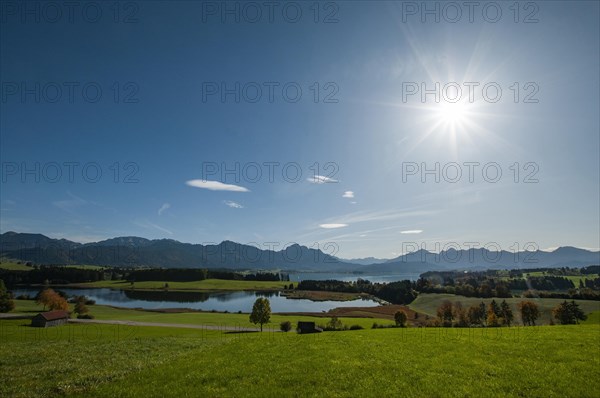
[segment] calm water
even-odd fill
[[[84,289],[59,288],[69,295],[85,295],[99,304],[130,308],[156,309],[175,308],[188,308],[208,311],[213,310],[235,312],[239,311],[250,312],[257,297],[266,297],[270,300],[271,310],[275,312],[322,312],[338,307],[370,307],[379,305],[373,300],[360,299],[351,301],[314,301],[302,299],[288,299],[282,296],[277,292],[238,292],[216,293],[170,292],[151,292],[114,290],[106,288]],[[13,290],[15,296],[22,295],[35,296],[40,290],[23,288]]]

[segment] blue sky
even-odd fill
[[[228,2],[234,13],[221,18],[220,3],[164,2],[134,2],[135,8],[120,9],[118,15],[104,2],[98,20],[76,8],[71,22],[63,5],[62,18],[53,23],[53,10],[2,9],[0,63],[0,152],[2,163],[0,231],[38,232],[83,242],[128,235],[201,243],[228,240],[279,248],[293,242],[322,249],[342,257],[394,257],[413,242],[435,251],[450,243],[466,248],[474,242],[489,248],[549,248],[568,245],[597,249],[600,245],[599,5],[594,2],[535,2],[535,9],[521,2],[517,19],[509,3],[500,3],[502,14],[495,23],[495,10],[475,10],[471,24],[464,8],[462,18],[453,24],[454,10],[440,8],[440,22],[400,2],[292,3],[285,15],[276,7],[271,22],[263,5],[261,20],[252,23],[254,9],[243,9],[244,3]],[[440,84],[439,103],[433,95],[408,94],[409,89],[433,89]],[[439,183],[433,174],[421,174],[422,168],[434,169],[439,163]],[[465,81],[472,85],[474,99],[470,101]],[[462,90],[458,103],[454,86],[455,81]],[[454,183],[458,164],[463,175]],[[493,103],[497,86],[503,94]],[[298,8],[303,14],[292,22]]]

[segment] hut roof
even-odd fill
[[[55,311],[44,312],[37,315],[44,317],[43,318],[48,321],[49,321],[66,318],[69,318],[69,314],[67,311],[57,310]]]

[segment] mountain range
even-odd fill
[[[151,240],[139,237],[119,237],[84,244],[64,239],[53,239],[41,234],[7,232],[0,235],[0,258],[27,261],[37,264],[79,264],[133,267],[141,266],[171,268],[217,268],[262,270],[269,269],[332,272],[358,272],[368,274],[394,274],[463,269],[501,269],[555,267],[577,267],[600,264],[600,252],[571,247],[560,247],[553,251],[523,251],[514,253],[506,251],[491,251],[482,248],[463,250],[451,249],[437,253],[420,250],[389,260],[373,258],[344,260],[314,249],[295,244],[279,251],[259,249],[253,246],[227,241],[212,245],[184,243],[170,239]]]

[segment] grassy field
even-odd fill
[[[449,300],[453,302],[461,302],[463,307],[467,307],[479,304],[482,300],[486,305],[490,303],[492,299],[471,298],[449,294],[421,294],[408,306],[414,310],[435,317],[437,309],[444,300]],[[563,299],[542,298],[540,299],[534,298],[530,299],[518,298],[507,298],[506,301],[511,305],[516,319],[519,319],[518,315],[517,304],[524,300],[529,300],[535,302],[539,307],[542,314],[538,322],[541,324],[548,324],[551,318],[551,310],[565,300]],[[588,300],[574,300],[579,304],[581,309],[586,313],[590,313],[596,311],[600,311],[600,302]],[[504,299],[494,298],[499,303]]]
[[[27,266],[24,264],[20,264],[14,261],[9,261],[3,260],[0,264],[0,268],[10,270],[25,271],[29,271],[33,269],[33,267]],[[107,267],[91,265],[67,265],[64,267],[71,268],[77,268],[84,269],[99,270],[106,269]]]
[[[258,327],[249,321],[249,314],[245,313],[191,312],[167,313],[129,309],[122,309],[99,305],[88,306],[90,313],[100,320],[127,320],[131,321],[198,325],[227,326],[243,328]],[[298,321],[313,321],[319,324],[326,324],[330,318],[317,317],[302,315],[281,315],[273,314],[269,323],[264,328],[279,329],[280,322],[289,321],[296,327]],[[367,318],[341,317],[339,318],[346,326],[359,325],[365,328],[370,328],[374,322],[385,325],[394,323],[390,320],[382,318]],[[34,301],[26,300],[15,300],[16,307],[13,313],[21,313],[36,314],[44,309],[38,305]]]
[[[0,264],[0,269],[4,269],[14,271],[29,271],[33,269],[33,268],[24,264],[20,264],[16,262],[9,261],[5,261],[3,260]]]
[[[123,280],[107,281],[101,281],[77,284],[77,286],[99,288],[128,289],[134,288],[138,290],[152,290],[156,289],[165,290],[165,284],[168,284],[168,291],[217,291],[234,290],[238,291],[247,290],[282,290],[285,285],[289,285],[292,282],[270,281],[245,281],[233,280],[209,279],[200,281],[182,282],[160,281],[150,281],[136,282],[132,285],[128,282]]]
[[[598,278],[600,275],[598,274],[587,274],[589,275],[573,276],[566,276],[560,275],[563,277],[570,280],[574,283],[575,287],[576,289],[577,287],[578,289],[580,280],[590,279],[591,280]],[[551,274],[549,274],[541,271],[538,271],[534,272],[524,273],[524,277],[527,276],[536,277],[547,276]]]
[[[0,321],[0,397],[80,396],[85,397],[108,397],[259,396],[263,397],[304,396],[353,397],[357,396],[456,397],[596,397],[600,395],[600,355],[597,347],[600,327],[596,325],[550,326],[522,328],[480,329],[448,329],[426,328],[365,330],[304,335],[277,333],[226,334],[214,331],[104,325],[69,325],[43,330],[24,327],[24,321]]]

